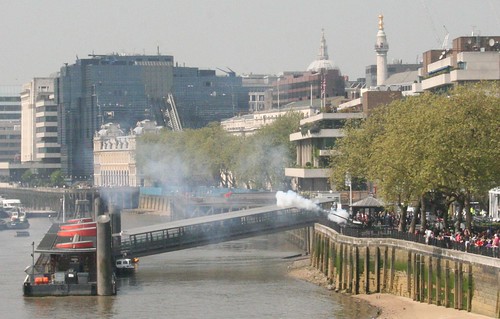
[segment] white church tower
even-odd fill
[[[375,46],[375,50],[377,54],[376,64],[377,66],[377,86],[383,85],[387,77],[387,53],[389,49],[389,46],[387,42],[386,35],[384,30],[383,15],[379,15],[379,29],[377,35],[377,40]]]

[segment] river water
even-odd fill
[[[23,271],[31,262],[32,241],[37,246],[51,223],[47,218],[32,218],[29,237],[14,237],[15,231],[9,230],[0,231],[0,291],[1,319],[42,318],[205,318],[346,318],[371,318],[369,307],[310,283],[287,276],[287,268],[291,262],[287,257],[303,252],[286,242],[281,235],[263,236],[141,258],[135,275],[125,278],[118,278],[118,292],[116,296],[84,297],[60,297],[26,298],[22,296],[22,285],[25,275]],[[123,228],[146,225],[162,221],[160,216],[127,214],[122,219]]]

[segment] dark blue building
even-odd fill
[[[175,67],[173,77],[173,93],[183,127],[198,128],[205,126],[210,122],[219,121],[244,112],[248,112],[248,89],[242,87],[242,78],[238,77],[231,73],[226,76],[216,76],[215,70],[201,70],[197,68],[183,67]]]

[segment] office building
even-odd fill
[[[54,100],[54,77],[49,77],[45,78],[35,78],[31,81],[23,85],[21,96],[22,120],[21,161],[25,166],[30,168],[34,172],[47,177],[54,171],[61,168],[60,161],[60,145],[58,141],[58,117],[57,106]]]
[[[91,55],[86,59],[78,59],[74,64],[62,66],[58,77],[55,94],[56,102],[59,108],[59,122],[61,150],[61,163],[63,175],[72,180],[90,180],[93,173],[93,144],[92,140],[95,133],[104,123],[112,122],[119,125],[125,132],[132,128],[136,123],[147,118],[152,118],[160,123],[164,122],[163,115],[165,108],[165,99],[171,91],[173,74],[173,56],[154,56],[128,56],[114,54],[110,55]]]
[[[18,86],[0,86],[0,162],[5,162],[9,163],[20,162],[21,148],[21,100],[19,94],[22,89]]]
[[[259,74],[245,74],[241,75],[242,81],[242,86],[248,90],[249,104],[249,113],[267,110],[270,110],[272,107],[272,101],[273,83],[279,78],[275,75]]]
[[[183,128],[200,128],[205,126],[211,122],[218,122],[236,115],[248,112],[249,89],[242,86],[242,78],[238,76],[232,71],[227,72],[224,76],[217,76],[215,70],[204,70],[194,67],[183,67],[177,66],[173,68],[173,75],[172,92]]]
[[[55,99],[59,109],[59,122],[61,150],[61,165],[64,176],[72,180],[92,180],[93,168],[93,135],[103,124],[112,123],[119,125],[124,132],[128,132],[138,122],[147,119],[174,130],[203,127],[210,122],[231,117],[239,113],[248,111],[248,91],[242,89],[241,78],[231,72],[223,76],[217,76],[213,70],[201,70],[194,67],[174,66],[173,56],[165,55],[111,55],[92,55],[85,59],[79,59],[73,64],[63,66],[56,81]]]
[[[452,43],[452,49],[431,50],[423,53],[423,65],[419,72],[422,90],[438,91],[445,90],[453,85],[479,81],[500,81],[500,36],[486,36],[472,35],[474,36],[461,37],[454,39]]]

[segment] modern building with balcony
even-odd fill
[[[362,119],[366,115],[362,112],[347,113],[342,112],[334,113],[320,113],[304,119],[300,121],[301,131],[290,134],[290,140],[296,143],[297,156],[296,159],[296,167],[290,168],[285,168],[285,175],[292,178],[292,186],[295,191],[325,191],[336,190],[329,182],[329,170],[330,157],[335,148],[337,141],[344,136],[343,128],[347,120],[354,119]]]
[[[386,104],[403,97],[401,91],[362,90],[360,98],[354,99],[343,103],[338,106],[337,112],[329,113],[319,113],[303,119],[300,123],[300,132],[295,132],[290,135],[290,141],[295,142],[297,154],[296,157],[296,167],[285,168],[285,176],[292,178],[292,186],[295,191],[312,191],[316,192],[337,191],[336,186],[330,184],[329,180],[330,170],[330,158],[335,149],[338,140],[344,137],[344,133],[343,129],[347,121],[352,120],[361,120],[370,114],[371,110],[380,105]]]
[[[460,37],[453,40],[452,50],[431,50],[424,53],[423,58],[423,65],[419,72],[422,90],[438,91],[447,89],[454,85],[469,82],[500,80],[500,36],[471,36],[467,37]]]

